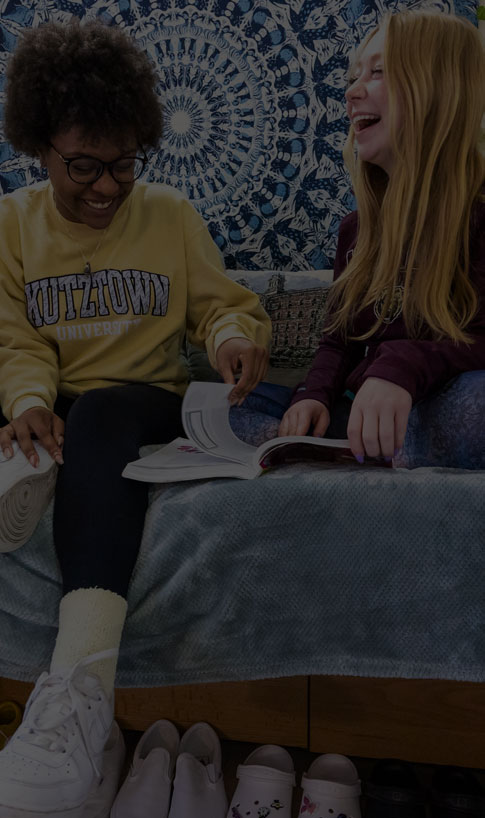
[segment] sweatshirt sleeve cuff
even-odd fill
[[[268,333],[264,325],[255,322],[251,332],[244,332],[242,328],[236,324],[227,324],[206,340],[206,347],[209,359],[213,368],[216,368],[216,354],[219,347],[226,341],[235,338],[241,338],[262,346],[269,347],[269,342]]]
[[[294,390],[291,399],[290,406],[303,400],[314,400],[318,401],[327,407],[330,412],[332,402],[331,397],[327,391],[321,390],[307,390],[304,384],[299,384]]]
[[[19,417],[23,412],[31,408],[36,407],[48,408],[47,403],[37,396],[25,396],[15,401],[12,406],[12,419]]]
[[[210,363],[213,368],[216,368],[216,354],[219,347],[226,341],[232,338],[247,338],[247,336],[243,333],[239,327],[228,325],[218,332],[213,336],[209,337],[206,342],[206,347]]]

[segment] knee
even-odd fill
[[[454,402],[465,403],[469,401],[473,402],[475,406],[485,406],[485,370],[476,370],[463,373],[449,382],[444,392],[448,399]]]
[[[66,436],[73,430],[80,431],[86,437],[92,434],[93,430],[105,434],[116,427],[119,416],[119,402],[117,398],[118,387],[108,387],[104,388],[96,388],[83,393],[74,403],[69,413],[66,424]]]

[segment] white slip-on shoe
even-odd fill
[[[46,451],[37,441],[33,442],[39,458],[39,464],[35,469],[19,448],[17,441],[12,441],[14,456],[8,460],[0,449],[0,552],[9,552],[18,548],[30,539],[54,492],[57,474],[57,465]]]
[[[43,673],[37,682],[27,702],[22,723],[0,754],[0,818],[101,818],[107,816],[113,801],[123,760],[124,746],[120,733],[114,726],[112,701],[108,698],[98,677],[89,672],[89,664],[117,655],[114,649],[100,652],[81,660],[69,670],[53,673]],[[115,764],[114,771],[109,761]]]
[[[300,814],[308,813],[313,818],[326,818],[330,814],[338,818],[361,818],[360,800],[361,784],[357,770],[351,760],[345,756],[337,754],[325,754],[316,758],[302,778],[302,784],[303,794],[300,809]]]
[[[177,760],[172,801],[168,818],[226,818],[227,800],[222,773],[221,745],[217,735],[210,725],[202,722],[192,725],[182,736]]]
[[[108,818],[110,808],[116,796],[119,786],[120,778],[125,758],[125,744],[122,732],[114,720],[112,729],[103,753],[100,767],[101,779],[97,786],[93,787],[84,804],[81,818]]]
[[[168,720],[159,720],[144,732],[135,749],[130,770],[112,806],[110,818],[149,818],[154,815],[158,818],[167,818],[176,759],[179,747],[179,734],[177,728]]]
[[[286,749],[276,745],[263,745],[251,753],[237,769],[238,783],[227,814],[227,818],[277,818],[291,818],[293,789],[295,785],[295,773],[292,758]]]

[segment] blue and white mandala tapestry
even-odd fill
[[[263,4],[252,0],[158,0],[0,0],[0,81],[4,81],[7,60],[23,28],[37,26],[48,20],[68,22],[73,15],[83,19],[98,18],[125,29],[156,62],[165,112],[165,132],[161,150],[152,157],[147,179],[162,181],[182,190],[203,215],[229,269],[326,269],[333,265],[339,220],[352,208],[352,198],[341,154],[348,126],[344,108],[345,77],[349,52],[386,10],[429,8],[460,14],[476,22],[477,0],[326,0],[272,0]],[[4,193],[39,179],[41,172],[32,160],[14,153],[0,131],[0,182]]]

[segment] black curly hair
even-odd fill
[[[56,134],[77,126],[85,139],[96,142],[98,138],[117,139],[128,132],[132,133],[143,148],[157,148],[162,132],[162,117],[161,102],[156,92],[157,74],[150,60],[121,29],[109,27],[97,20],[83,24],[75,20],[64,25],[51,22],[24,33],[8,64],[4,124],[5,135],[14,148],[31,156],[38,156]]]

